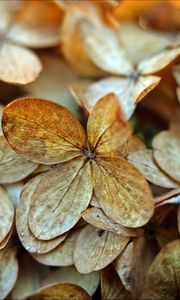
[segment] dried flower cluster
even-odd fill
[[[0,299],[95,299],[149,300],[160,299],[177,300],[180,296],[180,108],[180,65],[178,61],[180,53],[180,6],[178,1],[170,0],[135,1],[127,0],[45,0],[1,0],[0,5],[0,207]]]

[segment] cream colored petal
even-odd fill
[[[173,69],[173,74],[176,81],[179,87],[180,85],[180,64],[176,65]]]
[[[167,188],[175,188],[179,186],[180,185],[160,169],[156,163],[153,158],[153,154],[152,150],[148,149],[143,149],[137,151],[131,152],[128,156],[128,161],[136,167],[144,176],[147,180],[156,185]]]
[[[125,288],[132,294],[134,299],[139,299],[142,293],[144,286],[146,275],[151,264],[158,250],[156,245],[155,240],[149,240],[143,236],[141,236],[129,243],[123,251],[117,258],[114,262],[114,266]]]
[[[115,300],[131,300],[132,298],[131,294],[125,289],[116,272],[112,264],[107,267],[105,268],[101,271],[101,291],[102,299],[110,300],[114,299]]]
[[[12,201],[10,199],[5,191],[1,186],[0,188],[0,243],[5,239],[12,227],[14,219],[14,209]]]
[[[114,222],[104,214],[103,210],[100,208],[94,207],[86,209],[84,212],[81,213],[81,214],[84,220],[88,223],[98,228],[112,232],[120,235],[132,237],[132,236],[136,236],[141,233],[141,230],[137,230],[121,226],[120,224]]]
[[[16,258],[16,248],[9,245],[10,246],[6,246],[4,249],[0,250],[0,295],[0,299],[5,299],[13,288],[17,279],[18,273],[18,262]]]
[[[11,227],[11,228],[6,236],[0,243],[0,250],[4,248],[5,248],[8,243],[14,232],[14,222]]]
[[[65,240],[65,241],[61,243],[61,244],[51,251],[47,253],[43,254],[32,254],[32,255],[36,260],[42,264],[59,267],[57,266],[66,266],[73,265],[73,254],[76,241],[80,233],[81,229],[79,229],[71,232]]]
[[[66,266],[68,267],[63,267],[59,268],[56,270],[52,270],[43,282],[43,285],[47,285],[55,283],[68,283],[75,284],[81,287],[85,290],[86,290],[89,295],[92,296],[96,290],[99,284],[100,279],[99,274],[99,272],[92,272],[88,274],[81,274],[78,272],[74,266]]]
[[[154,201],[152,197],[150,189],[146,181],[139,171],[129,164],[126,160],[119,158],[105,157],[107,158],[102,158],[96,159],[92,166],[94,179],[94,191],[105,214],[115,222],[123,226],[132,228],[139,227],[147,223],[153,214],[154,208]]]
[[[117,96],[119,104],[124,114],[126,119],[129,119],[133,113],[135,109],[135,98],[133,98],[133,92],[134,84],[132,80],[127,78],[109,77],[106,78],[91,84],[85,89],[83,93],[82,102],[88,112],[91,112],[93,108],[99,99],[105,96],[110,93],[114,93]]]
[[[28,97],[15,100],[5,107],[3,118],[3,130],[7,140],[13,149],[23,157],[30,160],[44,164],[54,164],[74,158],[81,155],[82,151],[86,145],[86,137],[83,129],[80,123],[66,108],[50,101]]]
[[[97,198],[94,193],[93,193],[90,203],[90,205],[94,207],[101,208],[101,207]]]
[[[31,230],[37,239],[49,240],[58,236],[70,230],[79,220],[81,216],[81,212],[87,208],[91,198],[93,189],[91,175],[91,171],[89,162],[85,163],[82,159],[76,160],[68,162],[53,168],[43,176],[33,194],[29,213],[28,222]]]
[[[152,142],[153,148],[153,155],[156,162],[164,172],[165,172],[176,181],[180,182],[180,159],[179,155],[180,151],[180,136],[179,132],[171,131],[163,131],[161,132],[155,136]]]
[[[3,135],[1,122],[3,114],[3,107],[0,103],[0,136]]]
[[[18,181],[23,179],[33,172],[37,167],[38,165],[23,158],[17,154],[16,153],[8,144],[4,136],[0,136],[0,183],[4,184],[11,183]]]
[[[30,50],[29,50],[6,42],[1,45],[0,52],[0,80],[10,83],[17,84],[26,84],[35,80],[38,76],[42,69],[42,66],[40,61],[35,53],[34,53]]]
[[[10,198],[11,198],[15,208],[17,208],[20,198],[21,193],[24,186],[24,185],[23,181],[19,181],[19,182],[9,184],[5,184],[4,187],[8,194]]]
[[[135,102],[137,103],[142,100],[145,96],[159,84],[161,78],[157,76],[139,76],[137,81],[136,82],[134,86],[133,93],[133,97]]]
[[[172,61],[180,54],[180,46],[176,46],[178,47],[168,47],[156,54],[140,62],[138,66],[138,71],[144,75],[149,75],[147,74],[155,73],[159,71],[165,67]]]
[[[91,60],[101,69],[107,72],[112,74],[123,75],[129,75],[133,70],[132,66],[126,58],[126,54],[124,50],[118,41],[118,37],[116,31],[107,27],[102,25],[96,26],[91,22],[86,21],[88,20],[83,20],[80,25],[81,32],[83,44]]]
[[[114,234],[114,233],[101,230],[90,225],[87,225],[81,232],[79,236],[75,245],[74,254],[74,263],[78,271],[83,274],[90,273],[90,272],[102,269],[114,260],[118,255],[124,248],[128,242],[129,238]]]
[[[180,291],[180,250],[179,252],[180,246],[180,240],[175,240],[165,246],[162,249],[156,257],[150,267],[147,277],[142,298],[143,299],[162,299],[167,300],[172,299],[177,299]]]
[[[17,299],[23,299],[37,290],[42,286],[42,282],[44,278],[48,275],[50,271],[48,267],[38,263],[29,255],[25,252],[21,254],[21,258],[19,261],[19,268],[18,277],[15,285],[12,291],[11,295],[12,299],[16,300]]]
[[[98,155],[108,155],[108,153],[112,155],[118,151],[119,147],[125,143],[131,134],[131,128],[128,122],[124,119],[124,115],[119,106],[117,97],[113,94],[109,94],[97,102],[92,111],[89,117],[87,127],[88,143],[89,141],[91,151],[95,152]]]
[[[47,241],[37,240],[33,235],[29,228],[28,223],[28,216],[29,210],[31,203],[32,197],[39,183],[43,177],[43,175],[39,175],[27,182],[21,194],[21,196],[16,213],[16,227],[19,238],[22,244],[25,248],[28,251],[32,253],[39,253],[39,254],[48,252],[50,251],[56,247],[66,238],[66,234],[60,236],[54,239]]]

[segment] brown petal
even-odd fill
[[[24,299],[37,299],[35,300],[41,299],[39,300],[46,299],[56,300],[59,299],[65,299],[84,300],[90,300],[91,298],[87,292],[80,287],[76,285],[72,284],[52,284],[54,285],[47,286],[39,290],[28,297]]]
[[[144,287],[145,280],[148,269],[154,258],[157,253],[157,248],[154,240],[149,240],[143,236],[141,236],[129,243],[123,251],[114,262],[115,268],[124,286],[128,291],[132,293],[132,294],[135,299],[139,299]]]
[[[67,235],[65,234],[58,237],[54,239],[48,241],[44,241],[36,239],[33,235],[29,228],[28,223],[28,215],[32,197],[37,187],[43,176],[44,175],[39,175],[29,181],[28,182],[24,187],[23,191],[22,191],[20,200],[16,213],[16,227],[19,238],[22,244],[25,248],[28,251],[32,253],[44,253],[48,252],[56,247],[65,239]]]
[[[4,248],[8,243],[14,232],[14,223],[13,223],[11,228],[6,236],[0,243],[0,250]]]
[[[85,3],[81,1],[81,2],[75,4],[70,6],[66,11],[61,29],[61,49],[63,54],[67,61],[71,66],[73,70],[80,75],[89,77],[102,75],[103,72],[96,67],[89,58],[83,45],[82,40],[80,33],[79,24],[82,19],[88,19],[98,23],[100,22],[100,16],[95,6],[90,3],[86,2]]]
[[[128,161],[134,165],[144,176],[147,180],[154,184],[162,187],[171,188],[175,188],[179,186],[177,182],[172,179],[161,170],[156,163],[153,158],[153,154],[152,150],[148,149],[144,149],[132,152],[128,155]]]
[[[99,283],[100,278],[99,277],[99,272],[92,272],[88,274],[81,274],[76,270],[74,266],[65,266],[67,267],[63,267],[56,269],[58,270],[52,270],[43,282],[43,285],[47,285],[55,283],[67,283],[79,285],[81,287],[91,296],[93,295],[97,288]]]
[[[97,198],[94,193],[93,193],[90,203],[90,205],[94,207],[101,208],[101,207]]]
[[[33,257],[39,262],[46,265],[55,266],[66,266],[73,265],[73,253],[76,241],[80,233],[81,229],[73,231],[72,231],[65,240],[65,241],[61,243],[61,244],[51,251],[47,253],[43,254],[32,254]]]
[[[7,42],[6,42],[1,45],[0,52],[0,78],[1,80],[9,83],[18,84],[26,84],[35,80],[38,76],[42,69],[42,66],[39,59],[38,59],[37,55],[30,50],[11,44]]]
[[[11,183],[24,179],[36,169],[38,165],[35,163],[28,161],[17,154],[16,153],[8,144],[4,136],[0,136],[0,183],[4,184]]]
[[[41,48],[54,46],[59,44],[60,36],[60,27],[62,16],[62,12],[53,1],[43,1],[39,0],[37,1],[28,1],[23,8],[18,16],[15,23],[11,27],[7,35],[11,40],[15,40],[18,44],[29,47],[36,48]]]
[[[92,111],[88,120],[87,128],[88,140],[89,141],[91,150],[96,152],[98,155],[111,153],[112,156],[115,151],[116,152],[118,148],[126,142],[131,133],[131,128],[127,121],[124,120],[124,116],[119,106],[116,96],[113,94],[109,94],[97,102],[97,103]]]
[[[109,265],[109,266],[102,270],[101,273],[101,289],[102,299],[110,300],[114,299],[115,300],[128,300],[132,299],[132,297],[130,293],[126,290],[125,289],[117,274],[112,265]]]
[[[7,194],[1,186],[0,188],[0,243],[5,239],[12,227],[14,218],[14,209],[12,201],[10,199]]]
[[[14,148],[17,153],[28,159],[45,164],[53,164],[68,160],[72,158],[80,155],[80,151],[85,145],[85,134],[83,129],[78,120],[76,120],[72,114],[65,108],[55,103],[49,101],[32,98],[23,98],[14,101],[7,106],[4,111],[3,122],[3,131],[11,147]]]
[[[164,68],[165,67],[180,54],[180,47],[178,46],[173,48],[168,47],[162,50],[158,53],[140,62],[140,63],[138,66],[138,71],[142,73],[144,75],[146,75],[157,72]]]
[[[16,248],[9,245],[8,247],[7,245],[4,249],[0,250],[0,275],[1,273],[0,280],[0,299],[5,299],[6,297],[10,292],[12,290],[15,283],[17,279],[18,273],[18,262],[16,258]]]
[[[81,216],[81,212],[87,208],[91,199],[93,187],[92,183],[90,166],[89,162],[85,163],[82,159],[76,159],[54,167],[43,176],[33,194],[29,213],[28,222],[31,230],[37,239],[49,240],[58,236],[66,232],[70,229],[77,223]]]
[[[125,75],[129,75],[133,71],[133,67],[128,61],[125,54],[124,50],[119,43],[117,33],[113,30],[107,27],[102,25],[96,26],[93,23],[86,20],[83,20],[80,25],[81,32],[82,36],[83,44],[90,58],[98,67],[107,72],[112,74]],[[92,34],[93,31],[93,36]]]
[[[179,266],[180,256],[180,240],[175,240],[165,246],[159,253],[154,260],[150,268],[148,273],[144,290],[142,297],[142,299],[162,299],[166,300],[173,299],[177,299],[180,291],[180,281],[179,283],[180,275],[180,270]]]
[[[132,166],[126,161],[122,159],[118,158],[107,157],[103,158],[96,159],[96,163],[93,164],[94,187],[95,193],[103,210],[104,210],[105,214],[115,222],[127,227],[138,227],[148,222],[152,215],[154,210],[154,201],[152,197],[150,189],[146,181],[142,175]]]
[[[180,162],[179,158],[180,148],[180,136],[178,132],[172,131],[162,131],[154,137],[152,144],[154,149],[153,153],[155,160],[160,167],[165,172],[175,180],[179,182],[180,182]]]
[[[114,260],[118,255],[124,248],[128,242],[130,238],[122,236],[114,234],[114,233],[101,230],[90,225],[87,225],[81,232],[79,236],[75,245],[74,254],[74,263],[78,271],[83,274],[90,273],[90,272],[102,269]]]
[[[107,216],[105,214],[101,208],[94,207],[86,209],[84,212],[81,213],[81,214],[84,220],[88,223],[98,228],[115,233],[120,235],[132,237],[132,236],[136,236],[141,233],[141,230],[137,230],[130,228],[124,227],[119,224],[114,222]]]

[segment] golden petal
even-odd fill
[[[54,167],[43,176],[35,190],[32,197],[28,220],[28,223],[32,232],[36,238],[44,240],[49,240],[63,234],[72,228],[79,220],[81,216],[81,212],[87,208],[91,199],[93,189],[90,166],[89,162],[85,162],[81,159],[76,159]]]
[[[48,299],[52,300],[63,299],[85,300],[91,300],[91,298],[87,292],[79,286],[78,285],[70,284],[66,284],[68,283],[64,284],[55,284],[44,287],[31,295],[25,298],[24,299],[24,300],[27,299],[27,300],[34,299],[38,300],[39,299]]]
[[[20,200],[16,211],[16,227],[19,238],[23,246],[24,246],[26,250],[32,253],[46,253],[50,251],[59,245],[65,239],[67,235],[65,234],[58,237],[54,239],[48,241],[44,241],[36,239],[33,235],[29,228],[28,223],[28,215],[31,203],[32,195],[34,194],[35,190],[37,187],[43,176],[44,175],[39,175],[27,182],[21,194]]]
[[[120,224],[126,227],[132,227],[132,228],[141,226],[148,222],[153,214],[154,208],[154,201],[152,197],[150,189],[147,182],[138,170],[136,169],[126,161],[120,158],[107,157],[105,158],[99,158],[94,162],[92,166],[94,179],[94,191],[105,214],[115,222]]]
[[[91,151],[95,151],[96,155],[106,155],[116,153],[120,146],[124,144],[127,140],[131,133],[131,128],[128,122],[124,120],[124,115],[119,106],[117,98],[114,94],[109,94],[97,102],[92,111],[88,120],[87,129],[87,133]]]
[[[64,107],[50,101],[33,98],[23,98],[14,101],[7,106],[4,111],[3,122],[3,131],[9,143],[14,150],[22,156],[27,159],[44,164],[53,164],[68,160],[76,156],[80,156],[82,148],[85,147],[85,143],[86,139],[84,131],[78,120]]]

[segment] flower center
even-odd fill
[[[95,159],[95,153],[92,153],[90,149],[84,149],[84,153],[87,158],[92,160]]]

